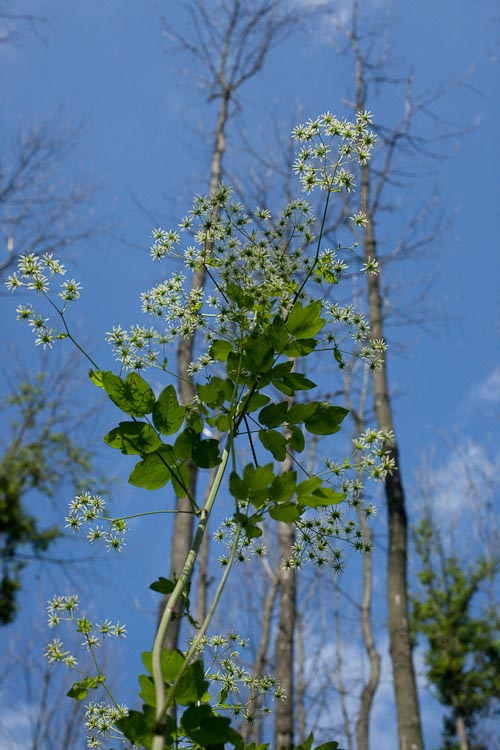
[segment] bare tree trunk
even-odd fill
[[[268,659],[267,655],[269,646],[271,629],[271,620],[278,591],[279,581],[279,577],[276,573],[272,579],[271,587],[268,592],[262,609],[261,626],[261,635],[258,649],[253,667],[254,674],[259,675],[264,674]],[[261,706],[257,697],[255,705],[257,710],[253,722],[244,724],[240,732],[246,745],[252,740],[258,744],[261,740],[261,716],[257,709]]]
[[[190,17],[190,29],[194,29],[195,39],[191,40],[170,27],[167,19],[163,19],[165,34],[179,51],[188,55],[196,66],[196,75],[205,87],[209,101],[219,100],[219,108],[215,130],[210,172],[209,194],[214,195],[222,179],[222,163],[226,148],[226,130],[230,115],[230,105],[235,102],[239,88],[262,69],[270,49],[291,32],[297,23],[298,15],[294,10],[283,11],[278,0],[266,0],[255,7],[240,0],[224,1],[208,4],[198,0],[192,0],[186,7]],[[197,469],[191,464],[189,493],[186,497],[177,499],[170,562],[171,576],[179,575],[191,547],[193,529],[193,519],[190,498],[196,497]],[[194,385],[187,368],[194,358],[195,336],[180,340],[177,352],[177,365],[181,403],[191,403],[195,394]],[[179,619],[174,617],[165,636],[165,648],[172,649],[177,646],[179,631]],[[203,266],[192,275],[191,290],[204,287],[206,270]]]
[[[170,569],[172,578],[180,574],[190,550],[193,531],[193,518],[190,497],[196,498],[197,468],[192,462],[189,466],[190,481],[189,486],[189,495],[182,498],[177,498],[175,519],[172,540]],[[221,180],[222,172],[222,161],[226,145],[225,134],[228,118],[228,108],[230,97],[230,90],[225,90],[221,96],[211,163],[211,173],[209,189],[210,196],[214,194]],[[179,387],[181,403],[191,403],[195,395],[195,390],[192,378],[189,374],[188,367],[194,358],[195,336],[180,339],[177,351],[177,370],[179,374]],[[180,622],[180,618],[173,618],[167,630],[164,643],[166,649],[172,650],[176,648],[178,642]],[[205,268],[203,267],[193,273],[191,284],[191,291],[204,286],[206,274]],[[167,598],[162,604],[163,608],[166,604]]]
[[[336,678],[335,683],[340,699],[341,710],[343,719],[343,727],[346,738],[348,750],[353,750],[353,742],[351,730],[351,724],[346,702],[347,694],[344,681],[343,665],[342,642],[342,637],[340,615],[339,586],[336,578],[334,581],[334,611],[335,633],[335,666]]]
[[[407,520],[404,491],[401,474],[397,441],[395,437],[387,449],[395,464],[394,472],[387,476],[385,483],[388,517],[388,532],[387,589],[390,648],[397,712],[400,750],[422,750],[423,746],[417,688],[412,656],[412,648],[408,612],[407,558],[408,539]],[[386,362],[373,373],[373,385],[375,412],[379,429],[394,432],[394,427],[388,386]],[[368,274],[368,304],[372,339],[383,339],[382,302],[379,275]],[[377,258],[373,219],[370,213],[369,202],[370,171],[368,166],[362,166],[361,206],[368,218],[365,228],[364,251],[366,261]]]
[[[407,557],[408,537],[404,490],[400,470],[398,445],[395,437],[387,449],[396,466],[393,472],[387,476],[385,483],[388,517],[388,530],[387,591],[390,649],[396,702],[400,750],[422,750],[423,744],[417,688],[413,662],[408,610]],[[394,428],[388,383],[386,360],[373,374],[373,389],[375,412],[379,429],[394,432]],[[367,217],[363,245],[365,261],[377,260],[374,220],[370,204],[370,165],[364,164],[361,169],[360,207]],[[379,274],[368,274],[368,312],[372,339],[384,339],[380,278]],[[366,109],[364,73],[364,62],[356,42],[354,46],[356,57],[356,109],[360,111]]]
[[[465,724],[463,716],[459,713],[455,713],[455,723],[459,744],[459,750],[469,750],[469,746],[466,734]]]
[[[369,750],[369,728],[370,716],[373,702],[380,678],[380,666],[381,660],[380,655],[376,649],[373,633],[371,618],[371,608],[373,583],[372,570],[372,552],[367,552],[363,558],[363,592],[361,606],[361,626],[365,648],[368,655],[370,670],[368,678],[362,689],[359,711],[356,726],[357,750]],[[371,545],[372,541],[372,533],[362,509],[358,510],[358,518],[365,541]]]
[[[279,571],[280,590],[279,621],[275,652],[276,656],[276,677],[285,694],[285,698],[277,703],[275,714],[274,746],[286,750],[292,750],[294,743],[294,638],[296,603],[296,570],[281,567]],[[279,556],[281,561],[290,555],[292,546],[295,540],[295,530],[293,524],[278,523]]]
[[[303,619],[300,611],[296,611],[296,636],[297,658],[297,674],[296,697],[296,705],[298,736],[298,742],[303,743],[306,739],[306,720],[305,695],[306,691],[305,676],[305,665]]]

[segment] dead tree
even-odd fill
[[[435,241],[444,226],[441,217],[426,233],[416,217],[406,222],[401,242],[394,248],[381,248],[377,234],[379,215],[387,206],[391,187],[402,188],[408,175],[401,170],[401,156],[436,157],[436,148],[430,148],[429,143],[415,134],[417,115],[422,114],[433,116],[432,107],[448,90],[444,86],[424,99],[417,100],[412,93],[413,80],[411,74],[405,80],[386,74],[389,48],[385,20],[376,30],[373,26],[365,33],[361,31],[360,3],[354,1],[349,21],[343,24],[333,18],[338,34],[347,41],[341,52],[350,55],[355,63],[354,97],[347,105],[356,111],[369,110],[373,91],[380,92],[381,87],[405,86],[401,119],[389,128],[378,127],[379,143],[377,156],[369,163],[360,166],[359,185],[356,201],[349,204],[346,215],[360,211],[365,214],[366,222],[362,238],[363,260],[365,264],[380,264],[381,274],[367,274],[366,304],[372,339],[383,339],[387,336],[386,291],[382,286],[384,272],[389,261],[422,249]],[[412,641],[409,627],[407,566],[408,546],[408,523],[404,487],[401,474],[398,439],[396,435],[386,361],[373,374],[373,406],[378,427],[394,435],[386,446],[395,468],[385,481],[388,527],[387,576],[387,596],[390,648],[397,713],[400,750],[422,750],[423,744],[418,696],[412,654]],[[429,206],[420,209],[427,214]]]
[[[290,34],[299,18],[296,12],[283,10],[283,4],[276,0],[262,0],[256,3],[248,3],[241,0],[213,0],[207,3],[200,0],[191,0],[184,5],[191,32],[185,34],[174,28],[163,18],[163,28],[170,47],[177,53],[187,56],[192,67],[189,75],[195,79],[205,93],[209,102],[217,103],[217,111],[210,162],[208,193],[213,195],[223,178],[223,161],[226,150],[227,131],[230,120],[239,109],[238,95],[244,84],[262,70],[270,50]],[[181,571],[191,544],[193,525],[191,498],[195,498],[197,491],[197,468],[191,464],[189,487],[185,497],[177,500],[170,559],[171,577]],[[194,358],[195,336],[180,340],[177,351],[180,396],[183,403],[192,403],[196,391],[187,368]],[[174,619],[168,632],[165,643],[166,648],[173,649],[177,646],[179,631],[179,619]],[[191,290],[205,286],[206,272],[203,267],[192,275]],[[202,578],[198,589],[200,600],[204,598]]]

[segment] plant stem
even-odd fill
[[[217,471],[213,485],[202,510],[194,539],[187,557],[181,574],[170,596],[160,621],[155,638],[152,653],[152,670],[156,696],[156,719],[160,724],[164,715],[165,695],[165,686],[162,672],[161,655],[165,636],[174,611],[189,581],[206,529],[208,520],[228,462],[232,434],[230,434],[222,455],[222,459]],[[152,750],[163,750],[164,744],[164,737],[160,734],[155,734],[153,739]]]
[[[194,639],[193,640],[189,649],[185,656],[184,662],[175,681],[170,687],[166,695],[164,704],[161,713],[164,714],[173,701],[176,689],[186,670],[202,639],[205,634],[212,619],[218,604],[234,561],[237,550],[242,528],[240,523],[236,527],[233,541],[228,559],[224,569],[224,572],[219,583],[208,612]]]

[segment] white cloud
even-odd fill
[[[19,706],[14,709],[0,706],[0,743],[9,750],[24,750],[31,745],[31,724],[29,716],[29,711],[27,706]],[[0,702],[4,696],[0,693]],[[4,741],[7,744],[3,745]]]
[[[473,389],[471,395],[473,401],[479,401],[489,405],[500,404],[500,367],[498,367],[492,371],[489,376]]]

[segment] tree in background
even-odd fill
[[[61,523],[47,525],[42,519],[47,516],[44,506],[49,499],[57,497],[61,490],[77,492],[84,488],[103,486],[103,480],[95,472],[92,453],[83,447],[81,437],[82,428],[90,414],[75,415],[74,400],[67,392],[68,381],[64,375],[69,375],[73,365],[71,361],[55,373],[42,371],[31,377],[24,372],[10,386],[10,393],[0,404],[0,412],[6,420],[10,419],[0,444],[0,548],[1,572],[0,595],[0,623],[6,625],[14,620],[17,612],[17,595],[21,587],[21,572],[30,561],[50,560],[46,553],[53,542],[63,535]],[[36,513],[32,499],[34,495],[39,498]],[[57,558],[53,558],[53,562],[65,562]]]
[[[300,17],[296,11],[284,9],[279,0],[264,0],[250,4],[239,0],[202,2],[198,0],[191,0],[184,5],[189,24],[188,31],[173,28],[167,20],[163,18],[163,30],[169,44],[169,50],[188,58],[191,67],[188,75],[194,78],[206,96],[209,103],[217,102],[218,106],[211,153],[208,184],[210,196],[214,195],[223,179],[223,166],[229,122],[240,110],[239,93],[244,84],[261,72],[266,62],[269,52],[292,32]],[[192,542],[193,524],[189,496],[196,497],[197,467],[191,462],[190,467],[189,491],[185,498],[178,498],[171,547],[171,578],[179,574]],[[196,394],[188,367],[194,358],[196,340],[194,335],[180,340],[177,352],[177,366],[180,396],[184,403],[190,402]],[[197,614],[200,621],[205,616],[207,580],[206,568],[202,568],[198,575],[198,601]],[[179,618],[170,623],[165,642],[167,648],[174,649],[178,642]],[[192,275],[190,290],[203,289],[206,281],[206,270],[203,266]]]
[[[65,391],[64,376],[72,365],[68,362],[57,375],[41,371],[35,374],[23,372],[23,367],[13,378],[13,367],[6,382],[11,393],[0,403],[0,409],[6,422],[1,444],[0,469],[0,538],[1,544],[0,623],[7,624],[15,618],[22,570],[30,560],[45,558],[49,547],[62,533],[59,525],[42,526],[40,511],[28,510],[26,503],[27,496],[36,492],[46,498],[53,498],[63,485],[75,489],[93,480],[92,456],[83,446],[75,430],[82,425],[82,416],[75,414],[74,403]],[[66,164],[78,146],[82,128],[64,122],[60,114],[21,126],[17,139],[0,151],[0,281],[21,253],[60,254],[81,240],[89,240],[104,231],[104,225],[91,206],[93,187],[78,175],[65,176]],[[0,18],[6,28],[0,43],[9,44],[28,32],[38,35],[46,22],[43,18],[11,8],[11,3],[1,3]]]
[[[481,595],[482,585],[497,575],[500,568],[500,559],[490,560],[479,558],[466,564],[453,554],[446,554],[438,525],[428,512],[414,532],[415,546],[423,568],[417,575],[421,591],[412,598],[412,627],[417,636],[421,633],[427,641],[425,656],[428,680],[436,690],[437,698],[450,712],[444,719],[443,750],[489,750],[484,744],[475,740],[476,730],[482,717],[495,701],[497,711],[500,692],[500,618],[497,607],[491,606]]]
[[[345,216],[359,212],[365,219],[364,229],[359,233],[363,267],[381,272],[366,275],[365,289],[367,318],[373,340],[389,340],[389,310],[396,311],[399,326],[402,320],[420,323],[416,305],[411,301],[411,314],[401,311],[390,294],[391,274],[388,268],[393,261],[414,256],[436,241],[445,225],[440,214],[433,213],[435,205],[431,199],[413,207],[414,213],[402,214],[398,239],[393,244],[383,236],[384,214],[395,206],[405,187],[412,188],[422,159],[430,160],[440,155],[419,132],[426,117],[436,121],[433,107],[449,90],[448,86],[438,87],[429,95],[418,97],[413,92],[413,75],[395,76],[391,67],[388,25],[390,19],[383,14],[375,20],[364,18],[362,3],[354,1],[347,20],[336,17],[336,4],[327,4],[333,30],[332,41],[339,54],[348,55],[353,64],[354,78],[348,105],[354,112],[379,108],[381,96],[390,90],[392,102],[396,92],[401,102],[401,118],[384,125],[379,114],[376,128],[377,140],[374,159],[359,166],[359,190],[352,201],[348,195]],[[400,453],[388,374],[388,356],[373,376],[372,408],[379,428],[389,431],[394,436],[389,448],[396,469],[385,480],[388,534],[387,561],[387,603],[390,650],[397,714],[400,749],[422,750],[423,744],[422,729],[409,623],[408,594],[408,524],[405,491],[401,471]],[[376,685],[377,665],[364,610],[363,632],[373,678],[366,683],[361,703],[361,713],[357,724],[358,744],[364,750],[368,747],[368,716]],[[457,132],[440,133],[441,144]],[[407,286],[403,294],[404,304],[410,306]],[[365,574],[365,593],[368,579]]]

